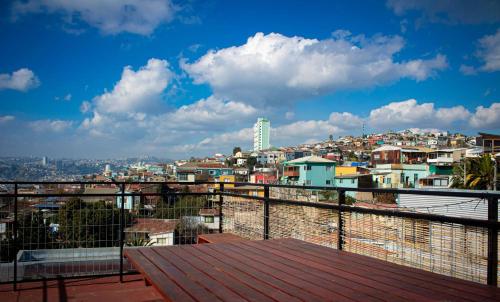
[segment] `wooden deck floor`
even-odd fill
[[[368,257],[332,249],[292,239],[276,239],[278,240],[229,242],[176,247],[150,247],[125,250],[125,254],[132,263],[158,290],[166,300],[179,301],[500,301],[500,292],[498,288],[475,283],[394,264]]]
[[[157,290],[150,286],[146,286],[143,276],[138,275],[125,275],[123,283],[119,283],[119,276],[103,277],[92,277],[73,279],[62,279],[58,280],[25,282],[18,284],[18,290],[14,292],[12,284],[0,284],[0,301],[5,302],[49,302],[58,301],[62,302],[66,301],[91,302],[123,302],[127,301],[142,302],[159,302],[164,300]]]

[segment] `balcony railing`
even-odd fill
[[[113,183],[117,191],[108,193],[62,192],[63,185],[98,186],[110,186],[109,182],[2,182],[12,190],[0,196],[1,209],[0,246],[1,261],[0,269],[1,282],[18,282],[33,279],[91,275],[118,274],[122,277],[133,270],[123,257],[123,250],[134,246],[195,244],[197,235],[205,233],[230,232],[249,239],[295,238],[337,249],[370,256],[400,264],[473,281],[497,285],[498,271],[498,201],[500,193],[489,191],[388,189],[365,189],[238,183],[190,182],[142,183]],[[446,196],[450,198],[466,198],[468,202],[481,202],[487,210],[487,217],[471,213],[470,217],[428,214],[425,210],[404,209],[382,203],[400,194],[423,196]],[[20,188],[27,185],[51,186],[62,191],[55,193],[20,193]],[[244,185],[263,187],[263,194],[247,195],[223,188]],[[366,197],[352,206],[354,192]]]

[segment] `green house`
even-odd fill
[[[292,160],[284,163],[284,182],[289,184],[311,186],[329,186],[333,187],[335,184],[335,162],[333,161],[316,156],[308,156]]]

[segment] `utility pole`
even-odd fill
[[[464,185],[464,189],[466,186],[466,156],[464,159],[464,175],[463,179]]]

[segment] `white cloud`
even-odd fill
[[[334,112],[330,114],[329,119],[330,124],[346,129],[359,129],[362,127],[363,123],[363,119],[351,113],[347,112],[341,112],[343,113],[336,112]]]
[[[134,71],[131,66],[126,66],[123,70],[121,78],[116,84],[111,92],[107,92],[94,98],[93,101],[97,111],[104,113],[130,113],[140,111],[145,112],[158,109],[163,91],[166,89],[174,74],[170,71],[168,61],[153,58],[148,60],[147,65],[141,67],[138,71]]]
[[[68,95],[65,95],[63,99],[66,101],[70,101],[72,99],[72,95],[70,94],[66,94]]]
[[[411,127],[426,128],[440,126],[436,128],[442,128],[457,122],[467,120],[470,114],[470,112],[462,106],[435,109],[434,103],[425,103],[419,104],[414,98],[409,100],[398,102],[392,102],[387,105],[372,110],[368,118],[368,122],[373,128],[386,130],[392,127],[402,128],[407,127]]]
[[[11,89],[21,91],[26,91],[37,87],[40,85],[40,81],[34,73],[34,72],[29,69],[25,68],[18,69],[20,70],[15,71],[11,74],[0,74],[0,90],[5,89]]]
[[[242,119],[248,120],[248,118],[253,117],[257,114],[257,110],[252,106],[237,102],[229,101],[224,101],[213,96],[207,97],[209,98],[199,100],[192,104],[182,106],[173,112],[158,117],[169,124],[168,128],[186,129],[204,129],[209,126],[213,129],[221,128],[223,129],[229,126],[242,121]]]
[[[500,21],[500,2],[493,0],[388,0],[386,4],[396,15],[401,16],[407,15],[410,11],[419,13],[419,20],[437,23],[454,24],[458,23],[469,24],[492,23]]]
[[[57,14],[61,16],[65,23],[64,27],[67,32],[79,34],[83,31],[78,27],[78,23],[84,22],[91,26],[98,28],[103,34],[116,34],[124,32],[143,35],[150,35],[159,25],[172,21],[176,12],[179,8],[173,5],[170,0],[125,0],[121,1],[111,0],[87,1],[37,0],[30,0],[26,1],[16,1],[12,7],[12,12],[15,19],[22,15],[32,13],[46,13]]]
[[[471,116],[470,121],[470,125],[475,128],[482,129],[500,129],[500,103],[494,103],[489,107],[478,106],[475,113]]]
[[[53,120],[47,119],[45,120],[38,120],[27,123],[29,124],[27,125],[35,131],[40,132],[50,131],[55,132],[61,132],[66,130],[72,127],[73,123],[72,121],[58,120]]]
[[[3,116],[0,116],[0,124],[3,123],[5,123],[15,120],[15,117],[11,115],[7,115]]]
[[[446,56],[438,55],[434,58],[427,60],[420,59],[396,62],[393,57],[405,46],[402,37],[380,35],[369,38],[362,36],[351,37],[347,31],[336,31],[331,39],[319,40],[300,37],[288,37],[274,33],[266,35],[258,33],[248,39],[244,45],[209,51],[194,63],[180,61],[183,68],[198,84],[207,83],[212,87],[215,95],[243,102],[273,105],[293,102],[300,98],[314,96],[339,90],[361,88],[387,84],[403,78],[410,78],[419,81],[424,80],[435,75],[437,71],[447,67]]]
[[[500,29],[498,29],[495,35],[487,35],[479,40],[479,48],[477,52],[477,56],[485,63],[481,68],[481,70],[491,72],[500,70]]]

